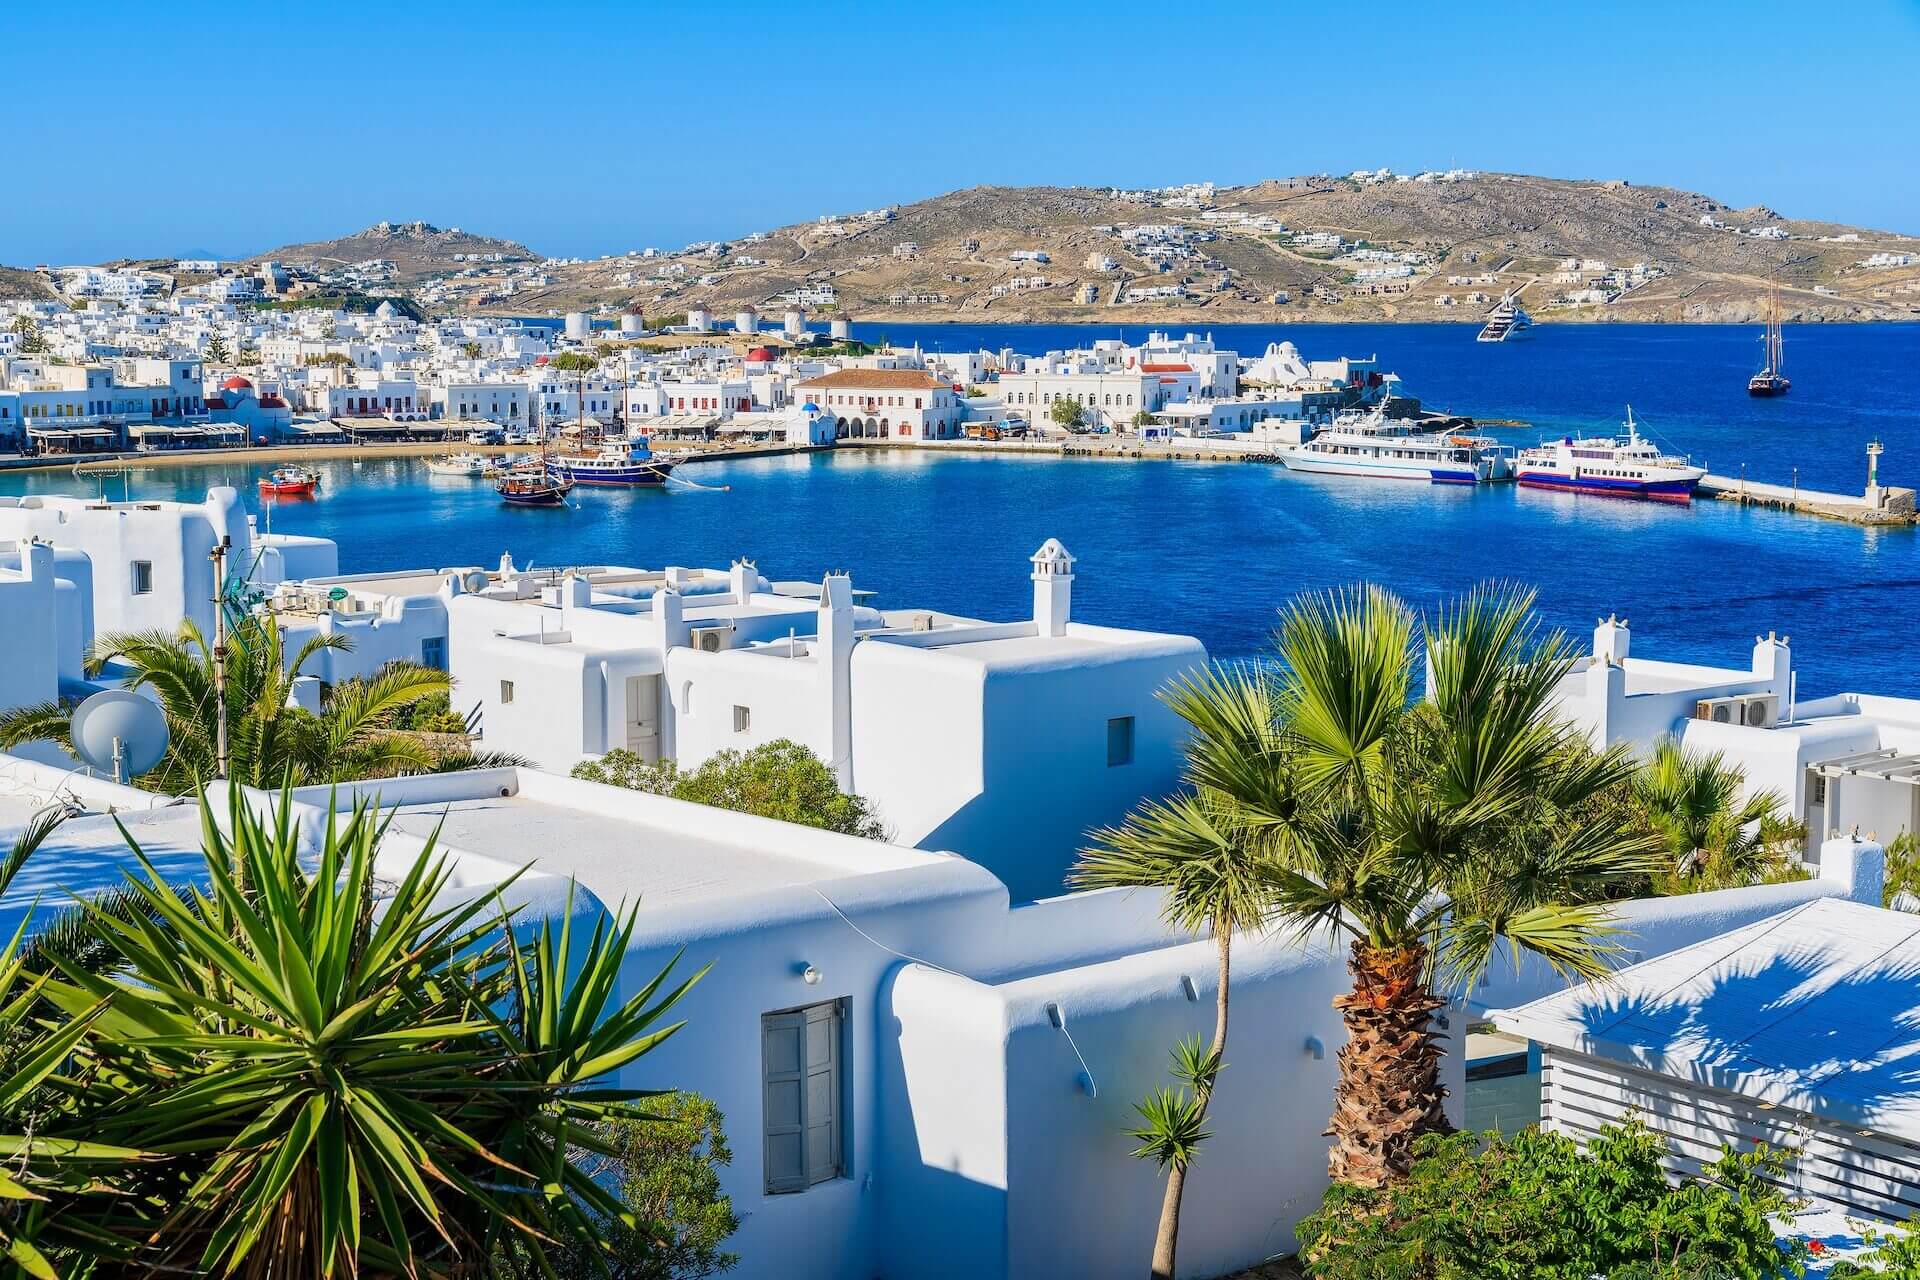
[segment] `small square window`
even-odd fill
[[[132,594],[148,594],[153,592],[153,569],[151,561],[137,560],[132,562]]]
[[[1110,768],[1131,764],[1134,757],[1135,719],[1131,716],[1110,718],[1107,723],[1107,763]]]
[[[751,715],[750,708],[736,704],[733,708],[733,732],[738,733],[745,733],[749,731],[751,723]]]
[[[500,685],[500,696],[499,700],[502,705],[511,704],[514,700],[514,683],[509,680],[501,680]]]

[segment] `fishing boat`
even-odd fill
[[[1455,434],[1436,434],[1419,431],[1408,420],[1387,418],[1384,402],[1367,413],[1346,413],[1302,444],[1282,449],[1279,459],[1288,470],[1305,473],[1423,481],[1439,484],[1471,485],[1506,479],[1509,474],[1508,450],[1489,438]]]
[[[466,478],[484,478],[500,470],[493,460],[476,452],[458,452],[439,459],[430,459],[427,463],[428,472],[437,475]]]
[[[575,485],[573,481],[552,474],[544,468],[537,466],[516,468],[505,473],[495,485],[496,491],[507,505],[528,507],[564,507],[566,497]]]
[[[312,496],[319,486],[321,477],[317,470],[296,466],[285,466],[274,469],[268,476],[259,479],[259,488],[262,493],[277,496]]]
[[[1566,438],[1519,451],[1516,466],[1516,482],[1523,486],[1648,500],[1688,503],[1706,471],[1684,456],[1667,454],[1642,437],[1629,405],[1624,425],[1626,437]]]
[[[1519,290],[1505,294],[1487,315],[1485,324],[1476,337],[1478,342],[1502,342],[1525,336],[1532,327],[1533,322],[1530,316],[1518,303]]]
[[[1770,292],[1767,321],[1762,340],[1764,348],[1764,366],[1749,379],[1748,393],[1754,397],[1773,397],[1785,394],[1790,388],[1791,382],[1784,374],[1783,340],[1779,318],[1777,287]]]
[[[681,458],[654,455],[646,438],[586,442],[577,448],[552,451],[546,455],[546,467],[550,475],[584,485],[614,487],[662,486]]]

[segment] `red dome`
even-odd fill
[[[756,347],[749,351],[746,357],[748,361],[765,363],[770,362],[774,359],[773,353],[768,348],[762,347]]]
[[[536,357],[534,362],[536,366],[543,366],[549,363],[549,357],[545,355],[541,355]]]
[[[246,377],[234,375],[225,380],[221,387],[226,390],[251,390],[253,385]]]

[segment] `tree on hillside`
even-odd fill
[[[31,315],[22,315],[15,320],[12,329],[19,339],[15,348],[20,354],[28,355],[45,353],[47,347],[38,322]]]
[[[222,335],[215,333],[210,335],[205,354],[206,361],[217,366],[225,365],[231,362],[231,353]]]
[[[1269,922],[1302,934],[1345,939],[1354,989],[1334,1002],[1347,1026],[1330,1129],[1329,1171],[1336,1180],[1379,1188],[1405,1176],[1421,1135],[1447,1131],[1433,1014],[1480,977],[1501,947],[1538,956],[1562,973],[1585,978],[1605,972],[1610,955],[1605,895],[1657,864],[1657,842],[1621,819],[1619,806],[1598,803],[1630,780],[1635,764],[1622,749],[1599,754],[1554,713],[1555,692],[1575,660],[1563,635],[1541,633],[1529,593],[1483,586],[1447,606],[1424,626],[1398,598],[1376,586],[1301,597],[1282,613],[1274,664],[1207,686],[1181,710],[1197,732],[1186,770],[1197,795],[1211,796],[1209,819],[1225,845],[1248,840],[1267,862]],[[1423,660],[1429,673],[1426,699],[1413,697]]]
[[[721,750],[694,769],[683,771],[671,760],[648,762],[630,750],[617,749],[596,760],[581,762],[571,772],[577,778],[873,839],[886,839],[887,829],[864,798],[842,792],[833,773],[812,751],[795,741],[780,739],[743,751]]]
[[[468,360],[478,360],[482,354],[482,346],[476,341],[469,341],[462,345],[462,353]]]
[[[1082,409],[1078,402],[1063,396],[1054,400],[1048,410],[1051,421],[1064,429],[1071,430],[1081,425],[1082,419]]]

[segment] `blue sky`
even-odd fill
[[[408,217],[511,237],[550,253],[583,254],[678,244],[985,183],[1154,185],[1208,179],[1223,183],[1360,167],[1465,167],[1669,184],[1783,211],[1920,233],[1920,0],[1703,3],[1154,3],[764,3],[531,5],[522,0],[222,4],[109,0],[78,4],[0,3],[0,85],[12,85],[7,194],[0,202],[0,263],[65,262],[202,250],[235,255]]]

